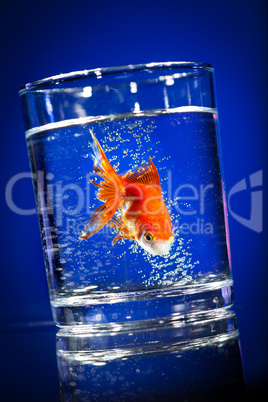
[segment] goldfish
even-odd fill
[[[174,241],[170,216],[162,197],[160,180],[158,172],[150,156],[147,163],[136,169],[130,170],[123,174],[118,174],[111,165],[106,156],[100,144],[92,131],[91,132],[92,140],[91,146],[93,150],[92,158],[94,162],[94,170],[98,176],[103,180],[99,182],[91,181],[98,189],[97,198],[103,203],[94,210],[87,224],[84,228],[79,238],[81,240],[85,240],[91,237],[98,232],[106,225],[116,230],[119,234],[112,240],[112,245],[116,244],[118,240],[123,239],[135,240],[144,250],[153,255],[163,255],[168,254]]]

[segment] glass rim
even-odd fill
[[[46,78],[27,83],[21,87],[19,91],[19,95],[22,95],[26,92],[32,90],[37,90],[45,85],[50,85],[57,84],[61,82],[75,81],[80,79],[93,77],[96,78],[102,78],[99,76],[106,75],[127,72],[132,72],[149,69],[160,69],[169,68],[202,70],[206,70],[210,72],[215,71],[211,64],[202,62],[176,61],[171,62],[152,62],[144,64],[132,64],[113,67],[107,67],[76,71],[54,75]]]

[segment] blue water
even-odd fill
[[[231,301],[230,274],[226,237],[217,137],[217,115],[214,110],[197,110],[172,113],[159,112],[135,113],[80,125],[78,119],[72,126],[67,123],[42,132],[42,128],[34,133],[28,133],[27,141],[34,181],[35,192],[39,207],[39,216],[50,294],[56,310],[54,317],[57,322],[91,322],[124,321],[135,315],[132,308],[128,308],[126,314],[122,316],[124,296],[136,292],[179,289],[191,286],[207,286],[222,283],[216,289],[226,289],[213,296],[214,307],[227,305]],[[78,239],[92,212],[101,203],[96,196],[96,187],[88,182],[92,180],[100,181],[93,168],[90,129],[94,133],[114,168],[120,173],[139,167],[151,157],[159,173],[163,197],[171,217],[175,241],[168,256],[153,256],[144,251],[135,241],[121,240],[113,247],[111,243],[117,232],[106,227],[85,242]],[[154,319],[166,314],[158,300],[146,309]],[[115,294],[120,296],[120,306],[113,298]],[[91,312],[83,310],[85,304],[90,305]],[[156,304],[158,302],[159,314],[155,314]],[[172,311],[178,313],[181,308],[174,307]],[[144,313],[144,306],[139,305],[139,311]],[[107,302],[103,302],[107,295],[111,298]],[[180,305],[186,296],[180,296]],[[172,297],[170,304],[177,305]]]

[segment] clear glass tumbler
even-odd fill
[[[41,233],[51,303],[55,324],[69,331],[82,328],[88,331],[119,331],[126,328],[146,328],[171,323],[184,323],[226,316],[232,303],[232,282],[229,257],[227,219],[222,176],[217,108],[215,102],[213,69],[209,64],[185,62],[167,62],[88,70],[55,76],[25,85],[20,91],[28,149]]]

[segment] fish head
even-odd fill
[[[174,238],[170,221],[170,219],[158,217],[157,219],[143,219],[139,224],[136,236],[136,240],[141,247],[148,252],[153,255],[165,255],[169,253],[172,245],[174,242]]]

